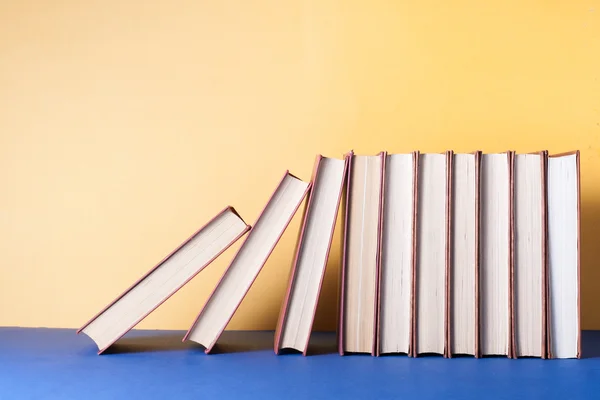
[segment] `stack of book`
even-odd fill
[[[537,153],[455,154],[451,151],[440,154],[381,154],[373,156],[346,155],[343,160],[318,156],[310,183],[286,172],[251,229],[231,206],[224,209],[80,329],[95,341],[101,354],[241,237],[248,234],[183,340],[190,340],[201,344],[210,353],[305,198],[306,204],[288,284],[275,332],[274,350],[292,349],[306,354],[340,206],[343,226],[342,260],[338,298],[324,300],[338,303],[338,353],[405,354],[415,357],[421,354],[524,357],[557,358],[579,358],[581,353],[580,306],[580,176],[579,151],[549,156],[545,150]]]

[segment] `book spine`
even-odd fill
[[[547,256],[548,252],[548,240],[547,207],[548,203],[547,190],[547,167],[548,151],[540,151],[541,173],[542,213],[542,331],[541,358],[543,359],[547,358],[548,354],[547,350],[548,336],[548,280],[548,261]]]
[[[480,228],[481,208],[480,204],[481,178],[481,162],[482,154],[480,150],[475,153],[475,205],[476,209],[475,214],[475,343],[474,354],[475,358],[480,358],[480,306],[480,281]]]
[[[577,308],[578,328],[577,326],[578,335],[577,358],[581,358],[581,296],[580,273],[580,265],[581,253],[580,249],[581,227],[580,217],[581,201],[581,188],[580,165],[580,153],[578,149],[575,153],[576,157],[577,185]]]
[[[509,321],[509,335],[508,352],[507,356],[510,358],[516,358],[515,339],[515,321],[514,298],[514,241],[515,237],[514,230],[514,151],[508,151],[509,185],[509,312],[510,316]]]
[[[452,244],[451,240],[452,236],[451,232],[452,220],[452,175],[454,154],[453,151],[446,151],[446,196],[445,213],[446,215],[445,228],[446,243],[445,254],[445,315],[444,320],[445,334],[444,357],[449,358],[451,357],[451,302],[451,250]]]
[[[413,153],[413,167],[414,171],[413,176],[413,212],[412,235],[412,251],[413,255],[412,262],[411,314],[411,349],[409,350],[410,356],[417,357],[417,325],[416,321],[417,313],[417,298],[416,294],[417,288],[417,273],[418,239],[417,235],[418,225],[418,212],[419,172],[420,154],[418,150]]]

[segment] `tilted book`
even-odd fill
[[[306,355],[311,331],[316,311],[334,233],[335,226],[346,175],[349,156],[342,160],[318,156],[315,164],[312,181],[312,188],[308,195],[307,205],[304,214],[298,242],[286,292],[280,313],[275,334],[274,350],[277,355],[284,348],[297,350]]]
[[[206,354],[210,352],[249,290],[305,197],[310,187],[309,183],[303,181],[286,171],[282,179],[258,218],[252,230],[243,243],[189,330],[183,339],[196,342],[204,346]]]
[[[250,228],[232,207],[227,207],[181,244],[130,287],[79,329],[76,333],[84,333],[94,340],[98,346],[100,354],[125,334],[188,282],[236,241],[247,232]]]

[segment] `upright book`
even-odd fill
[[[416,301],[413,320],[415,324],[414,347],[414,356],[425,353],[436,353],[448,357],[449,341],[449,276],[450,254],[450,232],[452,165],[453,152],[449,151],[444,154],[421,154],[419,158],[417,213],[417,259],[415,279]]]
[[[338,336],[338,350],[341,355],[348,353],[368,353],[375,355],[377,351],[378,320],[377,315],[377,308],[382,215],[383,187],[386,154],[382,152],[376,156],[350,156],[348,167],[348,180],[345,209],[345,225],[341,277],[340,308]]]
[[[416,230],[417,188],[419,152],[388,155],[385,164],[384,196],[380,275],[379,312],[379,331],[378,354],[395,353],[404,353],[412,356],[413,324],[412,308],[414,301],[414,290],[413,279],[416,262]]]
[[[514,162],[514,242],[513,297],[514,301],[513,312],[513,319],[514,341],[513,346],[514,357],[546,357],[546,251],[547,239],[546,230],[546,166],[547,154],[544,150],[538,153],[526,154],[516,154]]]
[[[295,256],[290,275],[288,286],[282,306],[275,334],[274,350],[277,355],[284,348],[297,350],[306,355],[308,344],[327,263],[346,175],[348,156],[343,160],[318,156],[315,164],[312,181],[312,188],[308,195],[307,207],[304,214]]]
[[[479,304],[480,326],[480,347],[481,355],[504,355],[512,358],[512,328],[513,232],[513,152],[509,151],[505,153],[493,154],[483,154],[481,162],[480,223],[480,300]]]
[[[580,203],[580,158],[579,151],[555,155],[548,157],[547,183],[548,219],[548,310],[548,358],[579,358],[581,354],[580,301]]]
[[[479,281],[479,204],[481,151],[468,154],[455,154],[453,159],[452,176],[452,192],[451,255],[450,278],[450,342],[449,355],[458,354],[478,356],[479,352]]]
[[[191,340],[204,346],[206,353],[210,352],[236,311],[287,227],[309,190],[311,185],[286,172],[275,191],[257,220],[252,230],[245,240],[186,335],[183,340]]]
[[[180,245],[135,283],[76,332],[84,333],[96,342],[100,354],[136,325],[196,275],[250,229],[249,227],[232,207],[227,207]]]

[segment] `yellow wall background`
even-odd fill
[[[228,203],[233,205],[252,224],[286,168],[308,180],[316,153],[338,157],[351,148],[360,153],[424,151],[533,151],[547,148],[551,153],[580,148],[582,173],[582,321],[584,329],[600,329],[600,243],[600,1],[351,1],[347,0],[151,1],[0,0],[0,326],[78,327]],[[299,220],[297,216],[230,324],[229,329],[274,329],[289,270]],[[187,329],[239,245],[235,246],[141,324],[142,328]],[[338,256],[330,261],[315,329],[333,329]]]

